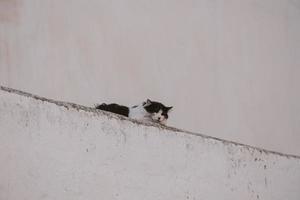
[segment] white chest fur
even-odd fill
[[[151,117],[149,113],[145,110],[143,105],[141,103],[140,105],[134,106],[129,108],[129,118],[135,119],[143,121],[151,121]]]

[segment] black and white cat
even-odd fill
[[[147,100],[147,101],[135,106],[129,107],[116,104],[105,104],[97,105],[96,108],[102,110],[107,111],[118,114],[123,115],[130,118],[135,119],[142,121],[149,122],[156,122],[165,125],[168,118],[168,114],[172,107],[167,107],[161,103],[159,102],[152,101],[148,99]]]

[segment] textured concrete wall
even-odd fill
[[[292,200],[300,200],[300,158],[259,149],[248,146],[212,138],[167,127],[154,126],[143,124],[110,114],[73,104],[53,101],[1,87],[0,97],[0,199],[7,200],[21,199],[26,200],[49,199],[49,200],[60,199],[69,200],[80,199],[84,200],[91,199],[150,200],[180,200],[184,199],[195,200],[201,199],[212,200],[220,199],[227,200],[237,199]]]
[[[0,0],[0,84],[52,98],[88,105],[105,101],[133,105],[149,98],[160,100],[175,107],[169,123],[174,126],[214,136],[288,153],[300,155],[300,78],[300,0],[112,0],[71,0]]]

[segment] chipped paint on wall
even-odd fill
[[[95,199],[101,197],[101,199],[121,199],[125,200],[144,199],[161,199],[165,200],[184,199],[268,199],[272,200],[281,199],[298,200],[300,196],[300,156],[287,155],[186,131],[153,124],[145,124],[116,115],[71,103],[55,101],[8,88],[1,87],[0,92],[0,161],[1,165],[0,176],[0,199],[12,200],[17,199]]]

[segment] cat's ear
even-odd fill
[[[152,104],[152,101],[149,99],[147,99],[144,105],[144,106],[148,106]]]
[[[169,107],[167,107],[167,111],[169,112],[173,110],[173,108],[172,110],[173,106]]]

